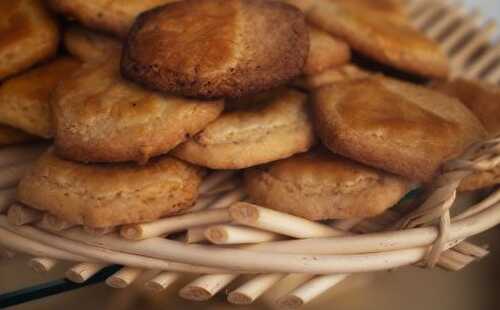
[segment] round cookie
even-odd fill
[[[55,20],[47,11],[40,0],[4,0],[0,2],[0,80],[20,72],[30,67],[36,63],[46,59],[55,54],[58,48],[59,34],[58,27]]]
[[[284,84],[301,73],[307,57],[309,46],[308,31],[303,14],[294,7],[277,1],[255,0],[186,0],[157,8],[140,15],[131,30],[123,51],[121,68],[124,76],[139,83],[164,92],[199,98],[241,97],[276,87]]]
[[[433,83],[432,88],[453,97],[457,98],[475,114],[483,124],[491,136],[500,134],[500,87],[496,85],[461,79],[451,81],[442,81]],[[500,184],[500,166],[492,170],[481,172],[477,172],[463,180],[458,190],[465,191],[469,191],[489,187]]]
[[[457,98],[475,114],[483,124],[487,130],[491,135],[500,134],[500,87],[497,85],[462,79],[457,79],[452,81],[442,81],[434,82],[431,87],[436,90],[453,97]]]
[[[87,27],[92,29],[101,30],[120,37],[126,36],[137,15],[152,8],[168,3],[177,1],[179,0],[91,0],[47,0],[50,7],[56,11],[65,15],[68,19],[75,20]]]
[[[338,82],[316,90],[314,101],[315,118],[319,135],[324,144],[332,151],[362,163],[419,181],[428,181],[433,177],[444,162],[460,154],[472,143],[485,137],[485,129],[476,117],[463,105],[457,100],[420,86],[379,76],[374,76],[368,78]]]
[[[64,34],[64,44],[69,53],[83,61],[101,61],[113,55],[121,53],[121,48],[122,46],[121,41],[113,37],[76,26],[72,26],[67,28]]]
[[[333,35],[346,41],[351,48],[364,55],[379,62],[402,71],[426,77],[444,78],[448,73],[448,59],[437,43],[432,41],[414,29],[406,20],[399,18],[394,18],[380,10],[374,9],[369,5],[363,4],[364,1],[342,1],[318,0],[308,14],[308,21],[323,29]]]
[[[54,94],[52,102],[53,117],[55,128],[55,143],[57,154],[65,158],[86,162],[112,162],[135,161],[144,163],[151,157],[166,153],[185,140],[200,131],[217,118],[223,109],[224,101],[202,101],[161,94],[147,90],[135,84],[122,79],[119,73],[118,59],[112,58],[103,62],[93,62],[85,64],[69,78],[61,83]]]
[[[17,197],[19,201],[33,208],[45,211],[73,224],[83,225],[96,228],[151,221],[162,217],[175,215],[189,208],[197,198],[199,185],[202,179],[202,171],[198,168],[168,156],[158,158],[143,166],[139,166],[132,164],[111,164],[89,165],[64,160],[57,157],[51,149],[41,156],[32,169],[21,181],[17,189]]]
[[[10,145],[23,143],[30,142],[36,140],[36,137],[30,135],[20,130],[7,126],[0,124],[0,147]]]
[[[53,131],[50,113],[50,99],[53,92],[61,80],[69,75],[77,69],[81,64],[78,60],[68,57],[61,57],[11,78],[0,85],[0,122],[19,129],[34,135],[46,138],[52,137]]]
[[[351,52],[349,46],[344,42],[315,27],[309,27],[310,48],[307,60],[303,72],[306,75],[314,75],[325,71],[328,69],[348,63],[351,58]]]
[[[372,217],[382,213],[397,203],[410,190],[410,182],[403,178],[378,170],[374,169],[322,150],[315,150],[267,165],[251,168],[245,172],[245,188],[251,200],[256,203],[276,210],[313,220],[360,218]]]
[[[369,77],[371,73],[363,69],[352,64],[349,64],[338,67],[331,68],[317,74],[303,76],[293,81],[293,86],[301,89],[305,91],[314,91],[314,89],[331,84],[337,82],[347,80],[351,80]]]
[[[244,102],[236,102],[240,107],[225,113],[202,131],[186,142],[177,147],[171,154],[177,157],[192,163],[214,169],[241,169],[288,157],[294,154],[307,151],[315,142],[313,124],[310,118],[306,94],[290,89],[280,89],[265,95],[260,95],[254,100],[248,99]]]

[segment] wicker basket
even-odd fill
[[[158,270],[145,285],[152,290],[163,290],[185,273],[204,274],[180,290],[181,296],[194,300],[208,300],[241,274],[258,274],[228,294],[228,301],[235,304],[250,304],[289,273],[303,273],[302,285],[278,299],[281,304],[292,308],[308,302],[354,273],[378,271],[414,264],[440,267],[450,270],[459,270],[475,260],[486,256],[488,251],[464,240],[500,224],[500,190],[492,191],[486,198],[457,214],[452,214],[457,188],[461,180],[474,172],[492,169],[500,164],[500,136],[472,146],[458,159],[448,162],[444,167],[443,172],[426,192],[424,201],[419,201],[417,194],[402,203],[406,206],[393,208],[377,218],[365,220],[347,220],[324,223],[314,222],[247,203],[236,172],[214,172],[206,178],[201,189],[201,197],[190,213],[150,223],[98,230],[72,226],[54,217],[15,203],[13,189],[0,190],[0,245],[5,247],[2,255],[11,255],[10,251],[23,252],[33,256],[29,266],[38,271],[48,271],[60,260],[76,262],[66,275],[72,281],[83,282],[108,265],[117,264],[126,266],[109,278],[106,283],[114,287],[125,287],[131,283],[145,270]],[[408,8],[416,26],[441,43],[446,51],[451,55],[452,75],[500,83],[500,47],[491,43],[495,25],[492,21],[482,24],[478,14],[468,12],[458,5],[444,1],[408,0]],[[13,187],[30,166],[30,162],[46,147],[37,145],[0,150],[0,187]],[[192,245],[201,241],[209,241],[209,244]]]

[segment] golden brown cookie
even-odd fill
[[[300,92],[289,89],[281,89],[268,94],[266,98],[261,98],[255,102],[251,101],[241,104],[245,107],[226,112],[218,119],[191,139],[177,147],[172,154],[177,157],[195,164],[215,169],[241,169],[289,157],[294,154],[307,151],[315,142],[312,122],[308,110],[307,96]]]
[[[64,34],[64,44],[69,53],[83,61],[100,61],[113,55],[121,53],[121,41],[113,37],[80,27],[76,26],[72,26],[67,28]]]
[[[342,157],[323,151],[312,151],[267,165],[251,168],[245,172],[245,189],[253,202],[276,210],[313,220],[318,220],[373,217],[383,212],[398,202],[410,190],[410,182],[403,178],[378,170],[363,165]]]
[[[293,85],[303,90],[308,91],[312,91],[317,88],[341,81],[357,79],[369,77],[371,73],[355,65],[351,64],[347,64],[342,66],[329,69],[317,74],[302,76],[293,81]]]
[[[350,47],[344,42],[315,27],[309,27],[310,48],[307,60],[303,72],[306,75],[314,75],[325,71],[328,69],[348,63],[351,57]]]
[[[156,93],[120,78],[118,60],[114,57],[102,63],[94,62],[84,64],[81,69],[60,84],[55,93],[52,102],[53,117],[55,125],[55,144],[57,153],[62,157],[85,162],[111,162],[132,161],[145,162],[151,157],[166,153],[177,145],[204,128],[218,117],[224,106],[223,101],[200,101]]]
[[[391,17],[379,10],[373,9],[366,5],[356,2],[346,1],[318,0],[308,14],[309,21],[333,35],[346,41],[351,48],[366,56],[379,62],[406,72],[426,77],[446,77],[448,73],[448,59],[437,44],[417,31],[407,22],[401,19]]]
[[[99,228],[141,222],[152,221],[162,217],[175,215],[189,208],[197,198],[199,185],[202,178],[202,171],[196,167],[168,156],[160,157],[143,166],[138,166],[134,164],[111,164],[89,165],[64,160],[57,157],[51,149],[37,161],[32,169],[21,181],[17,190],[17,196],[19,201],[33,208],[46,211],[70,223]]]
[[[379,168],[414,180],[429,181],[445,161],[459,155],[472,143],[485,137],[486,132],[479,120],[464,106],[458,100],[420,86],[379,76],[335,83],[318,89],[315,94],[314,107],[317,126],[320,137],[325,145],[332,151],[370,166]]]
[[[30,135],[20,130],[4,125],[0,124],[0,147],[9,145],[18,144],[29,142],[36,140],[36,137]]]
[[[124,48],[122,59],[122,74],[127,78],[164,92],[199,98],[241,97],[276,87],[285,83],[301,73],[307,57],[309,46],[308,31],[303,14],[297,9],[281,2],[261,0],[188,0],[166,5],[140,15],[131,30]]]
[[[401,0],[331,0],[329,1],[344,2],[348,2],[354,5],[360,6],[369,9],[374,10],[387,16],[391,18],[402,20],[407,20],[407,14],[404,6]]]
[[[168,3],[177,1],[179,0],[85,0],[46,0],[52,9],[66,16],[68,19],[75,20],[87,27],[92,29],[101,30],[120,37],[126,36],[137,15],[152,8]]]
[[[315,0],[278,0],[285,3],[287,3],[300,9],[302,12],[307,13],[312,7],[315,3]]]
[[[490,134],[500,134],[500,86],[476,81],[462,79],[458,79],[453,81],[446,81],[434,82],[431,88],[457,98],[464,104],[478,117]]]
[[[476,115],[486,128],[490,135],[495,135],[500,134],[500,88],[496,85],[462,79],[458,79],[450,82],[444,81],[432,83],[433,88],[448,95],[459,99]],[[461,184],[459,190],[468,191],[489,187],[500,183],[500,167],[484,172],[477,172],[465,179]]]
[[[73,58],[65,57],[55,60],[30,70],[20,75],[14,77],[4,82],[0,87],[0,122],[40,137],[49,138],[53,136],[52,124],[50,114],[50,102],[51,96],[56,87],[63,78],[65,78],[73,72],[80,66],[80,62]]]
[[[20,72],[30,67],[36,63],[46,59],[55,54],[58,47],[59,35],[58,27],[55,20],[47,11],[40,0],[4,0],[0,2],[0,81],[6,77]]]

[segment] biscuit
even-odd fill
[[[368,6],[349,1],[318,0],[308,14],[308,21],[323,29],[333,35],[346,41],[352,49],[367,57],[399,70],[425,77],[432,77],[439,78],[446,77],[448,73],[448,59],[437,43],[427,38],[416,30],[407,22],[401,19],[391,17],[379,10],[372,9]]]
[[[500,134],[500,86],[462,79],[458,79],[450,82],[443,81],[433,83],[432,88],[448,95],[459,99],[476,115],[483,124],[491,136]],[[459,188],[462,191],[469,191],[493,186],[500,183],[500,166],[489,171],[477,172],[463,180]]]
[[[332,0],[330,1],[344,2],[348,2],[354,5],[360,6],[369,9],[374,10],[387,16],[391,18],[407,22],[408,18],[405,7],[402,4],[400,0],[339,0]]]
[[[239,103],[240,107],[225,113],[218,119],[191,139],[177,147],[171,154],[177,157],[192,163],[214,169],[240,169],[257,165],[288,157],[294,154],[307,151],[315,141],[312,122],[308,110],[307,96],[300,92],[288,89],[281,89],[267,95],[265,99],[259,97],[258,104],[250,100],[244,103]]]
[[[55,130],[55,141],[56,151],[61,157],[86,162],[111,162],[134,161],[144,163],[151,157],[166,153],[177,145],[204,128],[218,117],[224,106],[223,101],[202,101],[162,94],[146,90],[135,84],[122,79],[119,73],[119,60],[114,57],[103,62],[92,62],[84,64],[81,69],[60,84],[53,96],[52,107]]]
[[[475,114],[483,124],[489,133],[493,135],[500,134],[500,88],[498,85],[483,83],[483,82],[461,79],[457,79],[453,81],[442,81],[434,82],[431,87],[436,90],[453,97],[457,98]]]
[[[309,75],[302,76],[293,81],[292,85],[303,90],[308,91],[314,91],[314,89],[331,84],[337,82],[347,80],[359,79],[368,77],[371,73],[355,65],[351,64],[347,64],[342,66],[329,69],[317,74]]]
[[[306,75],[314,75],[323,72],[328,69],[348,63],[351,57],[350,47],[344,42],[315,27],[309,27],[310,48],[307,60],[303,72]]]
[[[17,189],[17,197],[19,201],[33,208],[45,211],[72,224],[83,225],[96,228],[151,221],[163,217],[175,215],[189,208],[197,198],[198,190],[202,177],[201,169],[168,156],[158,158],[143,166],[139,166],[132,164],[110,164],[88,165],[61,159],[54,154],[53,150],[49,150],[37,161],[32,169],[21,181]]]
[[[245,188],[251,200],[256,203],[273,209],[309,219],[314,221],[318,220],[372,217],[382,213],[387,209],[395,205],[410,189],[410,182],[403,178],[372,168],[363,165],[342,157],[323,151],[312,151],[270,164],[249,169],[245,173]]]
[[[84,0],[46,0],[52,9],[64,15],[69,19],[74,20],[89,28],[103,31],[121,37],[126,36],[137,15],[152,8],[168,3],[178,1],[178,0]]]
[[[86,29],[82,27],[72,26],[67,28],[64,34],[64,44],[69,53],[83,61],[101,61],[111,56],[121,53],[121,41],[113,37]]]
[[[29,142],[36,140],[36,137],[30,135],[20,130],[4,125],[0,124],[0,147],[9,145],[18,144]]]
[[[53,92],[61,80],[69,75],[80,66],[80,62],[73,58],[63,57],[30,70],[20,75],[14,77],[4,82],[0,87],[0,122],[19,129],[34,135],[46,138],[52,137],[53,133],[50,115],[50,99]]]
[[[301,73],[307,57],[309,48],[308,30],[303,14],[294,7],[280,2],[261,0],[188,0],[166,5],[140,15],[131,29],[122,54],[122,73],[125,77],[157,90],[190,97],[203,98],[241,97],[270,89],[284,84]]]
[[[39,0],[19,0],[11,1],[5,0],[0,2],[0,80],[29,68],[36,63],[46,59],[50,57],[56,53],[58,47],[59,35],[58,27],[54,18],[48,13]]]
[[[314,113],[319,135],[324,144],[332,151],[370,166],[379,168],[413,180],[428,181],[433,177],[444,162],[460,154],[472,143],[485,137],[486,132],[479,120],[464,106],[458,100],[420,86],[379,76],[374,76],[369,78],[339,82],[317,89],[314,95]]]

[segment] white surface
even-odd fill
[[[464,0],[464,2],[468,7],[473,8],[480,8],[482,13],[486,16],[490,17],[491,18],[496,18],[496,19],[500,24],[500,0]]]

